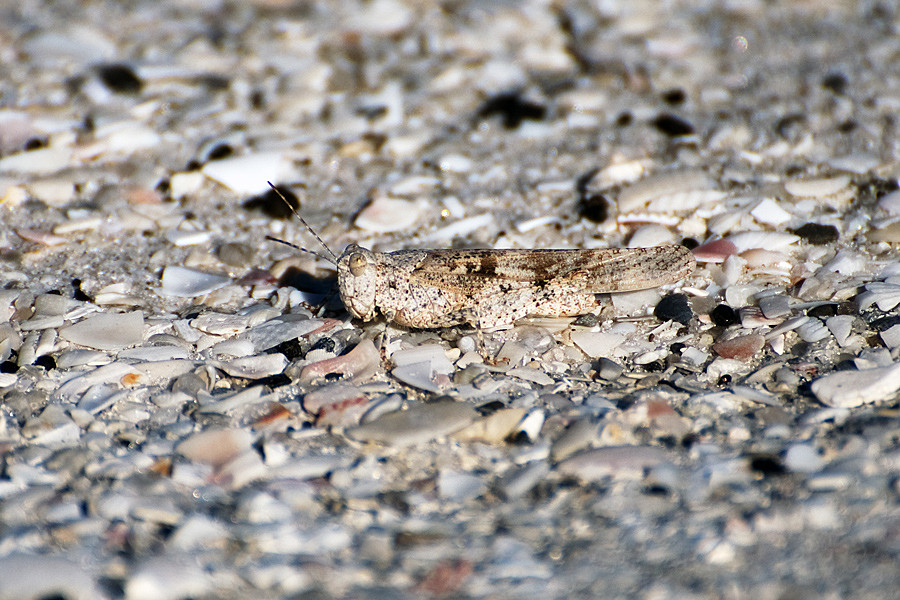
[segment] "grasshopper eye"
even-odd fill
[[[361,253],[353,253],[349,258],[348,263],[351,274],[355,277],[361,276],[366,270],[368,266],[368,262],[365,256]]]

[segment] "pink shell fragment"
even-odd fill
[[[345,427],[358,424],[360,418],[368,407],[369,398],[354,386],[339,383],[319,388],[307,394],[303,400],[303,407],[306,412],[316,416],[316,425],[321,427],[330,426],[338,426]]]
[[[752,334],[748,335],[740,336],[728,340],[716,342],[712,347],[720,357],[741,360],[748,360],[753,357],[756,353],[763,349],[765,342],[764,336],[757,334]]]
[[[66,238],[47,232],[31,229],[21,228],[16,230],[17,234],[24,239],[30,241],[48,246],[52,246],[64,244],[68,241]]]
[[[380,363],[380,355],[371,340],[363,340],[352,350],[344,355],[312,363],[303,368],[299,379],[302,384],[324,379],[327,374],[341,374],[345,379],[356,380],[365,379],[375,372]]]
[[[720,263],[725,261],[728,257],[737,253],[737,247],[733,242],[723,239],[718,239],[703,244],[693,249],[694,258],[699,262],[703,262]]]

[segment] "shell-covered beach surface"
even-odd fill
[[[900,8],[887,1],[443,1],[196,0],[119,2],[13,2],[0,9],[0,528],[0,599],[477,598],[805,599],[889,598],[900,588],[900,157]],[[335,269],[296,211],[338,255],[351,242],[382,252],[406,248],[596,248],[682,244],[693,250],[698,268],[677,285],[611,296],[597,312],[577,318],[530,318],[500,330],[417,330],[352,320],[333,291]],[[310,249],[319,256],[269,241],[267,235]]]

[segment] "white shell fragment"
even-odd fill
[[[100,591],[91,574],[77,561],[64,556],[39,555],[20,553],[14,553],[0,558],[0,581],[2,585],[0,592],[0,599],[5,600],[62,596],[72,600],[90,600],[108,597]]]
[[[275,183],[284,180],[290,179],[294,173],[292,161],[284,152],[261,152],[241,156],[208,162],[202,169],[202,173],[209,178],[218,182],[236,194],[243,195],[259,194],[269,190],[267,182]]]
[[[770,231],[748,231],[729,236],[728,240],[734,244],[738,253],[757,248],[768,250],[782,250],[787,249],[800,240],[799,236],[790,233]]]
[[[348,436],[363,442],[373,442],[400,447],[421,444],[436,438],[454,433],[474,421],[478,415],[472,406],[462,402],[446,401],[415,406],[408,409],[387,414],[365,424],[347,431]]]
[[[183,267],[175,266],[167,266],[163,272],[161,280],[162,285],[158,290],[159,295],[173,297],[194,297],[207,294],[221,288],[230,283],[231,279],[225,276],[206,273]]]
[[[277,353],[235,358],[230,360],[213,363],[230,375],[249,379],[258,379],[283,372],[288,363],[287,359],[283,354]]]
[[[303,319],[291,320],[289,314],[282,318],[272,319],[239,334],[237,339],[249,342],[255,353],[262,352],[289,340],[303,336],[323,326],[324,321],[320,319]]]
[[[645,208],[652,212],[678,212],[694,209],[702,205],[718,201],[725,197],[725,193],[715,189],[715,184],[707,175],[698,171],[663,173],[651,176],[627,187],[619,195],[617,201],[619,213],[627,213]]]
[[[396,198],[378,196],[369,203],[359,214],[354,222],[356,226],[367,231],[379,233],[385,233],[405,230],[412,226],[419,218],[422,209],[418,203]]]
[[[585,451],[574,455],[564,460],[557,465],[557,470],[562,474],[572,476],[584,481],[601,481],[609,477],[641,478],[646,470],[669,460],[667,453],[662,448],[649,446],[608,446]]]
[[[89,317],[73,325],[60,329],[60,337],[78,345],[99,350],[113,350],[130,347],[141,343],[143,335],[144,318],[140,311],[125,313],[107,313]]]
[[[842,175],[838,177],[810,179],[802,179],[787,181],[784,185],[785,191],[792,196],[796,198],[822,198],[834,196],[845,192],[849,187],[851,180],[850,176],[846,175]]]
[[[878,368],[853,371],[841,371],[821,377],[813,382],[811,388],[814,395],[825,405],[837,408],[852,408],[873,402],[889,400],[900,388],[900,363],[896,363],[890,366]]]

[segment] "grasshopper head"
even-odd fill
[[[375,317],[377,281],[378,273],[374,252],[351,243],[340,257],[338,261],[338,281],[340,296],[345,306],[352,315],[365,321],[371,320]]]

